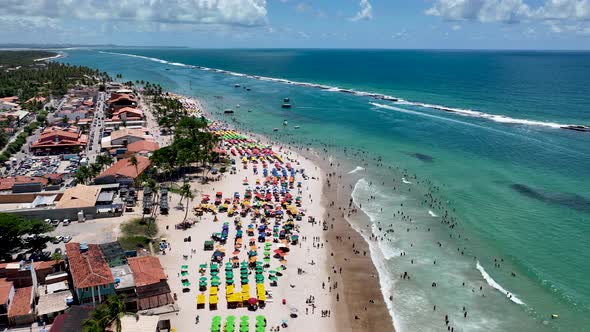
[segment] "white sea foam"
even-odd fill
[[[402,180],[403,183],[407,184],[411,184],[413,183],[405,179],[405,177],[403,177]]]
[[[357,172],[365,170],[363,167],[358,166],[353,170],[352,170],[346,174],[353,174]]]
[[[371,258],[379,275],[380,286],[389,312],[392,319],[395,331],[399,332],[403,332],[400,323],[396,318],[396,316],[393,310],[393,302],[389,298],[389,294],[391,294],[395,285],[395,279],[388,275],[387,269],[384,264],[388,258],[386,256],[400,255],[392,251],[385,255],[383,247],[368,238],[367,234],[360,229],[358,227],[355,223],[351,223],[351,225],[365,240],[368,244]],[[358,206],[360,206],[359,201],[363,200],[364,202],[363,196],[370,195],[370,186],[368,181],[363,178],[356,182],[351,195],[354,203]],[[374,225],[376,216],[369,211],[365,205],[361,209],[369,218]]]
[[[558,129],[575,129],[583,131],[590,131],[590,126],[586,125],[563,124],[533,120],[513,118],[501,115],[486,113],[469,109],[453,108],[440,105],[409,101],[396,97],[383,94],[341,88],[319,84],[304,82],[292,81],[284,79],[252,75],[225,70],[185,64],[175,62],[171,62],[161,59],[133,54],[99,51],[100,53],[125,56],[144,59],[160,63],[191,68],[200,70],[216,72],[238,77],[245,77],[265,81],[294,85],[315,88],[327,91],[343,93],[386,101],[394,102],[400,105],[408,105],[437,110],[451,113],[463,116],[481,118],[493,121],[499,123],[524,125]],[[370,103],[376,106],[388,106],[375,103]]]
[[[438,217],[439,216],[432,211],[430,209],[428,212],[430,216],[434,217]]]
[[[477,260],[476,266],[477,270],[481,273],[483,278],[485,279],[489,286],[490,286],[501,292],[513,302],[520,305],[526,304],[513,294],[506,290],[491,277],[480,264]]]

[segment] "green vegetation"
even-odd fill
[[[157,236],[158,230],[156,223],[148,218],[139,218],[128,221],[121,226],[122,236],[118,238],[118,241],[125,250],[134,250],[138,248],[147,248],[151,240]]]
[[[8,71],[0,69],[0,97],[11,96],[18,96],[22,102],[34,97],[39,96],[62,96],[66,93],[68,88],[83,85],[93,85],[103,82],[110,81],[109,75],[87,67],[77,66],[72,66],[59,63],[49,62],[44,67],[39,67],[34,65],[20,68],[21,69]],[[38,110],[42,105],[23,105],[27,108],[34,110]]]
[[[46,244],[52,238],[45,234],[53,230],[53,227],[39,220],[31,220],[11,214],[4,213],[0,213],[0,251],[1,255],[11,255],[22,252],[31,253],[41,251],[46,248]]]
[[[5,150],[0,156],[0,163],[3,163],[10,159],[13,154],[19,151],[26,142],[27,138],[38,128],[38,122],[32,122],[24,128],[23,132],[18,135],[15,140],[8,145]],[[0,148],[4,148],[9,140],[4,132],[0,132]]]
[[[26,50],[26,51],[7,51],[0,51],[0,66],[10,66],[29,65],[33,63],[37,59],[52,57],[58,55],[55,52]]]
[[[211,133],[203,130],[207,127],[207,121],[203,118],[195,118],[184,116],[175,125],[175,135],[173,143],[154,152],[151,157],[152,164],[163,174],[166,176],[178,174],[181,169],[191,166],[194,163],[200,163],[204,167],[207,163],[211,163],[219,158],[218,154],[213,150],[217,141],[217,137]]]
[[[89,319],[85,320],[83,323],[83,332],[103,332],[114,324],[114,331],[121,332],[122,328],[121,323],[121,319],[126,313],[126,301],[125,297],[119,297],[116,295],[112,295],[107,298],[106,302],[101,304],[94,309],[91,314]]]
[[[96,157],[96,161],[92,164],[88,165],[81,165],[78,169],[74,175],[76,182],[82,184],[86,184],[89,182],[102,172],[105,168],[109,166],[114,162],[114,158],[108,153],[104,153]]]

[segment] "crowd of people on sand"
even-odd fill
[[[382,156],[371,156],[365,149],[348,147],[342,148],[318,140],[308,139],[303,143],[290,134],[273,133],[273,137],[289,145],[290,148],[320,161],[325,174],[325,183],[329,190],[336,189],[341,197],[347,197],[345,205],[332,200],[328,205],[327,219],[333,223],[358,215],[363,202],[354,202],[351,196],[355,184],[343,181],[348,169],[328,157],[332,151],[341,150],[345,159],[356,160],[361,163],[363,175],[371,168],[377,169],[382,173],[388,170],[390,180],[379,182],[380,186],[399,193],[410,193],[422,197],[420,201],[421,206],[430,210],[433,222],[424,222],[425,218],[418,219],[411,214],[417,212],[414,210],[408,211],[402,202],[396,207],[389,208],[384,211],[382,207],[378,213],[391,215],[387,223],[379,221],[374,225],[367,224],[361,232],[365,233],[370,241],[379,242],[393,242],[393,234],[397,232],[430,231],[436,227],[438,231],[447,228],[449,240],[437,239],[434,245],[442,250],[451,245],[456,244],[456,255],[471,256],[475,262],[479,259],[468,250],[469,238],[461,236],[458,218],[454,216],[455,210],[449,201],[441,198],[441,187],[427,179],[420,179],[416,174],[412,174],[406,169],[385,164]],[[469,289],[475,293],[479,289],[481,297],[485,297],[486,292],[491,287],[483,280],[478,281],[464,281],[460,287]],[[409,247],[403,248],[398,255],[409,262],[411,266],[415,266],[416,258],[410,253],[422,243],[410,243]],[[430,287],[435,292],[440,286],[457,287],[438,280],[431,280]],[[444,322],[449,332],[455,330],[448,313],[444,313]],[[400,280],[411,281],[412,270],[400,272]],[[468,319],[468,310],[464,306],[462,311],[456,312],[453,316]],[[234,120],[233,125],[240,130],[252,133],[245,125]],[[493,257],[494,268],[501,269],[504,259]],[[352,243],[352,254],[366,256],[368,252],[355,249],[356,244]],[[376,193],[378,184],[369,181],[369,187]],[[370,195],[367,199],[367,204],[378,199],[377,195]],[[446,263],[432,259],[432,266]],[[314,242],[314,247],[322,248],[324,243]],[[440,216],[433,214],[432,210],[441,211]],[[510,276],[517,277],[516,272],[510,270]],[[433,311],[437,311],[437,305],[433,304]],[[389,295],[389,300],[393,301],[393,295]],[[281,142],[271,141],[280,146]],[[360,319],[356,313],[354,319]],[[436,299],[436,292],[431,298]],[[343,238],[336,237],[339,242]]]

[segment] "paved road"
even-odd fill
[[[107,93],[103,92],[99,92],[97,99],[94,116],[93,120],[90,126],[90,132],[88,136],[89,141],[87,148],[86,153],[89,163],[93,163],[96,159],[97,155],[100,155],[102,132],[104,127],[104,123],[106,106]]]

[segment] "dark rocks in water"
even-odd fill
[[[584,212],[590,212],[590,199],[576,194],[566,193],[559,193],[545,192],[538,190],[536,190],[526,185],[520,184],[512,184],[511,188],[525,196],[547,203],[560,205]]]
[[[407,153],[411,156],[414,157],[419,160],[425,162],[430,163],[434,162],[434,157],[432,157],[432,156],[420,153]]]

